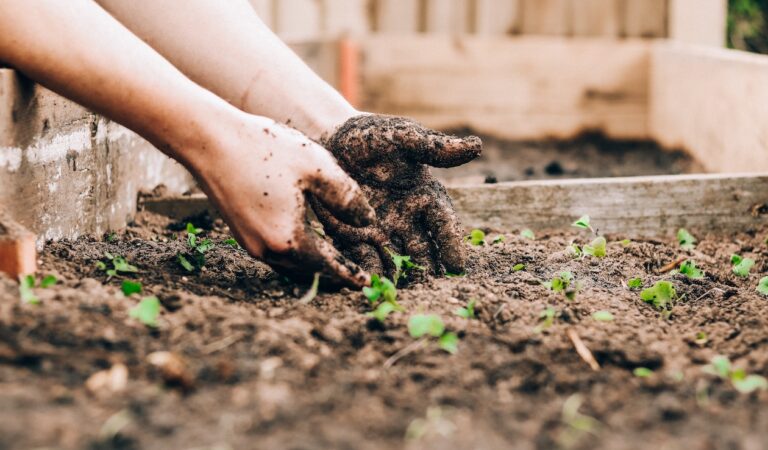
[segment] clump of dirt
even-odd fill
[[[483,142],[483,155],[469,164],[449,170],[435,169],[436,176],[450,185],[462,185],[486,182],[488,183],[545,179],[612,177],[701,173],[705,171],[702,165],[685,152],[663,148],[653,141],[614,140],[597,133],[586,133],[572,140],[510,141],[480,134]],[[455,130],[458,135],[476,134],[469,130]]]
[[[467,248],[470,263],[465,277],[428,279],[399,290],[399,300],[408,312],[392,314],[383,325],[367,315],[371,308],[360,292],[321,293],[308,305],[297,302],[307,287],[290,284],[238,249],[223,244],[228,232],[220,223],[199,223],[216,245],[201,272],[189,273],[177,263],[176,254],[186,249],[184,226],[144,214],[135,225],[115,236],[51,243],[42,254],[42,274],[55,273],[62,282],[52,288],[36,290],[40,305],[20,304],[16,282],[0,277],[0,448],[324,448],[391,449],[410,448],[633,449],[637,448],[752,449],[768,447],[768,392],[740,393],[728,382],[701,371],[714,355],[725,355],[746,372],[768,376],[768,299],[754,290],[768,270],[767,228],[731,236],[697,236],[701,243],[692,251],[681,250],[676,242],[640,240],[625,247],[617,241],[625,236],[610,236],[606,258],[573,258],[566,249],[572,239],[588,240],[578,229],[538,235],[534,242],[510,233],[504,243]],[[140,270],[129,278],[142,281],[146,295],[156,295],[163,303],[158,329],[146,328],[128,314],[140,299],[120,294],[121,276],[109,280],[94,264],[107,252],[124,256]],[[415,348],[406,328],[409,316],[418,312],[436,312],[460,338],[458,354],[450,355],[433,344]],[[681,297],[667,319],[626,286],[626,279],[641,277],[645,288],[662,278],[672,281]],[[572,302],[541,284],[563,271],[570,271],[583,287]],[[658,268],[681,257],[693,258],[707,274],[701,280],[657,272]],[[728,259],[735,252],[758,261],[748,279],[732,274]],[[579,336],[601,367],[596,372],[577,354],[569,334]],[[466,320],[453,312],[475,299],[477,319]],[[550,307],[556,311],[552,325],[544,328],[541,313]],[[610,311],[615,320],[603,323],[592,318],[596,311]],[[409,351],[385,368],[386,361],[409,346]],[[642,367],[654,372],[639,378],[632,371]]]

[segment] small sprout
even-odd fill
[[[768,296],[768,276],[766,276],[761,279],[756,289],[757,292],[765,296]]]
[[[627,281],[627,286],[631,289],[637,289],[642,287],[643,283],[642,279],[640,278],[632,278]]]
[[[708,336],[706,332],[701,331],[696,333],[694,343],[695,343],[700,346],[702,346],[706,345],[709,341]]]
[[[376,308],[376,309],[368,314],[376,319],[380,322],[385,322],[388,316],[393,312],[397,311],[396,307],[393,303],[387,302],[381,302]]]
[[[748,258],[744,258],[739,255],[735,254],[731,256],[732,271],[735,275],[742,277],[748,277],[750,272],[752,268],[755,264],[755,260]]]
[[[56,276],[51,274],[49,274],[44,277],[40,282],[40,287],[43,288],[48,288],[53,286],[57,284],[58,280]]]
[[[713,357],[709,365],[705,366],[702,370],[706,373],[717,376],[724,380],[730,380],[735,389],[741,393],[748,394],[757,390],[768,390],[768,379],[759,375],[749,375],[742,369],[734,369],[728,357],[721,355]]]
[[[492,244],[496,244],[505,242],[506,238],[503,234],[499,234],[501,235],[497,235],[492,242]]]
[[[575,258],[582,256],[583,252],[581,248],[576,244],[575,243],[571,243],[568,247],[568,252],[572,254]]]
[[[457,334],[452,332],[446,332],[439,338],[438,343],[440,348],[445,351],[451,354],[456,354],[458,351],[458,345],[459,339]]]
[[[668,310],[678,298],[674,285],[668,281],[658,281],[653,286],[642,291],[640,296],[643,301],[651,304],[656,308],[660,310]]]
[[[701,269],[697,267],[695,261],[691,260],[687,260],[682,262],[679,268],[679,273],[684,275],[691,279],[700,279],[704,277],[704,273]]]
[[[457,316],[467,319],[476,319],[475,310],[476,300],[472,299],[468,303],[466,307],[461,308],[457,308],[454,312]]]
[[[602,258],[606,256],[606,246],[607,242],[605,238],[600,236],[593,240],[590,244],[584,245],[583,250],[583,254],[599,258]]]
[[[567,428],[562,433],[559,438],[560,443],[562,447],[567,448],[574,447],[584,434],[590,434],[597,437],[601,432],[602,428],[602,423],[593,417],[580,413],[579,410],[583,402],[582,397],[578,394],[573,394],[563,403],[561,420]]]
[[[153,328],[158,326],[157,320],[160,313],[160,303],[158,298],[154,296],[149,296],[142,299],[138,305],[131,309],[129,313],[130,317],[135,318],[145,325]]]
[[[628,247],[633,242],[629,239],[624,239],[618,242],[623,246],[621,247]]]
[[[424,337],[433,337],[438,339],[438,344],[441,349],[449,353],[454,354],[458,351],[458,336],[452,332],[446,332],[444,322],[438,315],[432,314],[415,314],[409,319],[408,326],[409,333],[415,340]]]
[[[399,255],[391,250],[387,249],[387,251],[390,255],[395,266],[395,272],[393,282],[396,286],[400,278],[406,278],[408,274],[413,270],[419,270],[423,271],[427,269],[412,262],[410,256]]]
[[[187,230],[187,241],[190,251],[185,254],[180,253],[176,255],[179,263],[186,271],[191,272],[201,269],[205,264],[205,253],[212,249],[214,246],[213,242],[208,238],[200,240],[197,236],[204,231],[187,222],[186,232]]]
[[[486,244],[485,238],[486,236],[485,232],[479,229],[473,229],[468,236],[465,237],[465,241],[469,242],[475,246],[481,246]]]
[[[114,232],[109,232],[105,237],[105,241],[108,242],[115,242],[117,239],[117,234]]]
[[[520,232],[520,236],[527,239],[531,240],[535,240],[535,236],[534,232],[530,229],[524,229]]]
[[[129,296],[135,293],[139,295],[142,291],[142,283],[129,280],[124,280],[122,283],[121,289],[124,295]]]
[[[367,297],[370,302],[374,304],[380,301],[395,303],[396,302],[397,292],[394,283],[385,277],[380,277],[374,273],[371,277],[371,287],[363,287],[363,294]]]
[[[240,249],[242,248],[235,238],[230,237],[223,241],[224,244],[236,249]]]
[[[647,378],[653,375],[654,373],[651,369],[644,367],[638,367],[633,370],[634,377],[635,376],[639,378]]]
[[[519,263],[512,267],[513,272],[516,272],[524,270],[526,266],[524,265],[526,264]]]
[[[590,218],[588,215],[584,215],[579,219],[572,224],[572,226],[578,228],[592,231],[594,234],[594,230],[590,224]]]
[[[195,270],[195,266],[183,255],[178,253],[177,258],[179,263],[183,268],[189,272],[193,272]]]
[[[677,233],[678,242],[681,247],[686,250],[691,250],[694,248],[697,241],[695,237],[689,233],[686,229],[680,228]]]
[[[546,287],[555,292],[563,292],[568,300],[574,300],[581,287],[579,282],[573,283],[573,273],[565,271],[554,277],[551,281],[542,283]]]
[[[614,317],[612,313],[608,311],[599,311],[595,312],[592,316],[594,320],[601,322],[609,322],[614,320]]]
[[[534,332],[539,333],[551,327],[554,323],[555,318],[557,314],[557,310],[549,305],[548,307],[539,314],[540,323],[534,328]]]
[[[457,273],[446,272],[445,277],[448,278],[461,278],[466,276],[466,273],[462,273],[456,274]]]
[[[104,257],[110,261],[112,265],[112,269],[108,269],[108,264],[101,261],[96,261],[96,267],[100,270],[104,270],[109,279],[116,276],[121,273],[136,273],[139,271],[137,267],[128,263],[127,259],[120,255],[114,255],[108,252],[105,252]]]
[[[35,294],[34,295],[33,288],[35,287],[36,281],[34,275],[28,275],[26,276],[21,276],[19,279],[19,292],[21,299],[22,303],[29,304],[38,304],[41,302]]]
[[[311,302],[317,295],[319,286],[320,274],[319,272],[316,272],[313,277],[313,281],[308,291],[299,299],[299,303],[303,304],[307,304]]]
[[[196,228],[192,223],[187,223],[186,226],[186,230],[189,236],[190,235],[195,235],[199,234],[204,230],[200,228]]]

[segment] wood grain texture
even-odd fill
[[[474,23],[472,29],[473,32],[479,35],[502,35],[519,34],[521,31],[522,8],[521,10],[522,0],[475,0],[474,7]]]
[[[572,31],[572,11],[573,7],[572,0],[523,0],[522,12],[523,10],[522,29],[524,34],[539,35],[569,35]]]
[[[696,231],[732,232],[745,230],[768,221],[768,214],[753,213],[760,206],[768,207],[768,175],[685,175],[644,177],[531,181],[449,188],[449,192],[465,228],[490,228],[500,231],[513,231],[528,228],[538,231],[545,230],[568,229],[573,221],[585,214],[590,215],[592,224],[602,232],[630,237],[659,237],[672,236],[681,226]],[[208,211],[209,204],[204,195],[143,200],[141,208],[181,219]]]
[[[650,124],[653,136],[664,146],[684,148],[694,155],[709,172],[768,172],[768,107],[768,56],[715,48],[689,45],[671,42],[660,42],[653,48]]]
[[[599,129],[614,137],[647,138],[647,98],[649,71],[649,43],[645,41],[626,41],[595,39],[566,39],[539,37],[501,38],[421,35],[404,38],[371,36],[361,42],[363,56],[361,71],[363,80],[362,107],[372,111],[410,116],[435,128],[471,127],[479,131],[510,139],[540,139],[548,137],[568,138],[588,129]]]
[[[667,2],[670,0],[624,0],[623,29],[623,34],[628,37],[658,38],[667,36]]]
[[[687,43],[717,47],[724,47],[726,43],[727,16],[728,10],[727,0],[669,0],[669,11],[668,16],[669,38]]]
[[[621,26],[620,15],[620,0],[575,0],[572,5],[573,11],[573,34],[576,36],[593,36],[616,37],[619,35]]]

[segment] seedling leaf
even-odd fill
[[[726,379],[730,376],[732,369],[731,363],[728,357],[722,355],[718,355],[713,357],[709,365],[705,366],[703,369],[704,372],[717,376],[721,378]]]
[[[195,270],[195,266],[182,254],[178,254],[177,257],[180,264],[183,268],[189,272],[193,272]]]
[[[641,278],[632,278],[627,281],[627,285],[630,289],[634,289],[641,288],[643,284],[643,282]]]
[[[113,265],[116,272],[130,273],[138,273],[138,268],[128,263],[124,257],[117,255],[112,260]]]
[[[757,292],[765,296],[768,296],[768,276],[766,276],[761,279],[756,289]]]
[[[520,232],[520,236],[527,239],[531,240],[535,240],[535,236],[534,232],[530,229],[525,229]]]
[[[450,332],[446,332],[440,336],[439,341],[439,347],[443,350],[451,354],[457,353],[458,349],[458,345],[459,339],[456,333]]]
[[[633,374],[637,377],[642,378],[646,378],[651,376],[655,373],[650,369],[645,367],[638,367],[633,370]]]
[[[467,319],[476,319],[475,313],[475,309],[476,301],[477,300],[471,299],[468,303],[466,307],[461,308],[457,308],[454,312],[457,316]]]
[[[677,294],[675,289],[671,282],[665,281],[658,281],[653,286],[642,291],[640,295],[641,299],[647,303],[651,303],[655,307],[660,310],[668,309],[677,298]]]
[[[584,215],[579,219],[572,224],[572,226],[578,228],[586,230],[591,230],[592,228],[590,224],[590,218],[588,215]]]
[[[704,277],[704,272],[698,268],[693,260],[687,260],[682,262],[679,268],[679,273],[684,275],[691,279],[700,279]]]
[[[492,244],[502,243],[505,242],[506,238],[503,234],[499,234],[501,235],[497,235],[492,242]]]
[[[695,237],[689,233],[686,229],[680,228],[677,233],[678,242],[681,247],[686,250],[690,250],[694,248],[697,241]]]
[[[41,288],[48,288],[57,284],[58,280],[56,276],[51,274],[47,275],[41,280],[40,285]]]
[[[444,323],[440,317],[434,314],[415,314],[409,319],[408,328],[410,335],[414,338],[419,338],[427,335],[435,337],[439,337],[442,336],[445,329]]]
[[[236,239],[235,239],[231,237],[223,241],[224,244],[234,248],[236,249],[240,249],[242,248]]]
[[[732,382],[733,386],[741,393],[748,394],[757,390],[768,390],[768,380],[764,377],[757,375],[748,375],[743,378],[739,379],[733,379]]]
[[[397,292],[394,283],[385,277],[381,277],[375,274],[371,275],[371,287],[364,287],[363,292],[370,302],[374,304],[379,301],[396,303]]]
[[[138,305],[131,309],[129,313],[130,317],[135,318],[145,325],[151,327],[157,327],[158,325],[157,321],[160,311],[160,303],[158,298],[154,296],[150,296],[142,299]]]
[[[750,272],[752,268],[755,264],[755,260],[748,258],[744,258],[739,255],[732,255],[731,260],[733,265],[732,270],[735,275],[742,277],[748,277]]]
[[[125,296],[129,296],[135,293],[139,295],[142,291],[142,283],[129,280],[124,280],[122,283],[121,290]]]
[[[485,232],[479,229],[473,229],[468,236],[465,237],[465,240],[470,242],[473,246],[481,246],[486,244],[485,239],[486,235]]]
[[[628,247],[633,242],[629,239],[624,239],[618,242],[624,247]]]
[[[203,230],[199,228],[197,228],[191,223],[187,223],[186,228],[187,233],[190,235],[196,235],[202,232]]]
[[[583,249],[583,253],[587,255],[599,258],[602,258],[606,256],[606,246],[607,242],[604,237],[601,236],[596,238],[588,245],[584,245]]]
[[[614,317],[612,313],[608,311],[599,311],[595,312],[592,316],[594,320],[602,322],[609,322],[614,320]]]
[[[386,319],[392,312],[396,311],[396,307],[391,303],[387,302],[383,302],[378,305],[376,309],[369,314],[380,322],[384,323]]]
[[[706,332],[700,331],[701,332],[697,332],[695,338],[694,342],[698,345],[702,346],[707,344],[708,342],[708,336]]]
[[[423,271],[427,269],[412,262],[410,256],[400,255],[389,249],[387,251],[390,255],[395,266],[395,272],[393,282],[396,286],[401,277],[405,278],[411,270],[419,270]]]
[[[25,276],[20,276],[19,281],[19,292],[22,303],[27,304],[39,304],[40,301],[33,291],[36,281],[34,275],[27,275]]]
[[[524,265],[526,264],[519,263],[514,266],[513,267],[513,272],[516,272],[524,270],[526,266]]]
[[[554,324],[554,320],[558,311],[554,308],[549,306],[540,313],[539,318],[542,322],[534,328],[534,332],[539,333],[549,328]]]

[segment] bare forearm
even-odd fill
[[[0,5],[0,58],[42,84],[129,127],[172,156],[188,163],[195,156],[186,154],[193,142],[199,141],[206,128],[205,115],[211,116],[210,111],[230,108],[227,104],[193,83],[148,46],[138,39],[96,4],[87,0],[69,0],[65,2],[54,0],[4,0]]]
[[[280,122],[287,123],[311,137],[317,139],[357,113],[334,89],[322,80],[310,69],[263,24],[246,0],[232,0],[222,3],[205,0],[98,0],[109,12],[163,55],[195,81],[246,112],[270,117]]]

